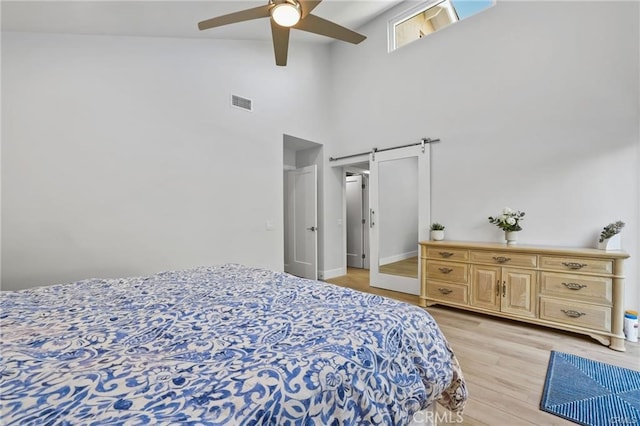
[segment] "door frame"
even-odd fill
[[[360,192],[360,198],[362,214],[361,218],[363,221],[361,225],[362,239],[362,253],[364,257],[362,261],[362,269],[369,270],[370,266],[369,219],[368,215],[369,207],[369,175],[368,171],[362,167],[355,168],[351,167],[344,167],[345,180],[349,178],[348,173],[360,177],[362,188]],[[346,193],[347,182],[344,182],[344,188],[345,215],[344,228],[345,235],[348,235],[349,231],[349,224],[347,216],[348,212],[347,205],[347,191]],[[345,255],[347,259],[347,269],[348,267],[348,250],[346,250]]]
[[[346,176],[347,198],[347,219],[344,224],[347,234],[347,267],[364,268],[364,261],[366,257],[364,245],[364,235],[365,231],[364,222],[364,206],[362,182],[363,182],[363,174],[352,174]],[[350,245],[350,236],[352,236]]]
[[[369,154],[368,153],[332,161],[331,168],[337,168],[340,170],[342,195],[341,202],[340,222],[339,223],[342,229],[341,232],[341,256],[342,262],[341,266],[338,270],[334,270],[331,276],[341,276],[347,274],[347,242],[346,219],[346,179],[348,171],[359,173],[366,170],[368,173],[368,165],[366,169],[363,169],[358,166],[369,162]],[[367,256],[369,251],[367,247]]]
[[[316,188],[317,194],[316,207],[317,247],[316,276],[321,280],[323,277],[322,265],[324,261],[324,239],[320,232],[323,232],[324,222],[324,212],[319,209],[322,204],[322,194],[324,189],[323,178],[323,146],[322,144],[288,134],[283,133],[282,145],[283,151],[283,172],[281,181],[283,186],[282,221],[282,232],[281,237],[283,241],[283,259],[282,270],[287,270],[290,253],[287,245],[285,228],[287,227],[288,217],[286,210],[286,187],[287,171],[294,170],[305,166],[316,165],[317,169],[317,184]]]

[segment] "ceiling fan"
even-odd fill
[[[311,14],[312,10],[323,0],[269,0],[267,5],[244,10],[212,18],[198,23],[198,28],[202,30],[255,19],[270,17],[272,35],[276,64],[280,66],[286,66],[290,29],[293,28],[356,44],[366,40],[365,36],[332,22]]]

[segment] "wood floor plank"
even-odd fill
[[[487,315],[435,305],[426,309],[436,321],[448,340],[461,365],[470,394],[464,413],[462,424],[476,426],[491,425],[574,425],[569,422],[539,409],[551,350],[569,353],[629,369],[640,370],[640,344],[626,342],[626,352],[613,351],[587,336],[576,334],[494,317]],[[339,285],[419,305],[419,297],[370,287],[368,271],[349,268],[349,275],[326,281]],[[437,424],[460,424],[455,416],[449,418],[450,422],[440,422]],[[444,408],[438,407],[438,413],[443,413]]]

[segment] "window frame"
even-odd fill
[[[409,42],[399,47],[397,46],[396,31],[397,26],[412,18],[441,3],[448,1],[450,2],[457,19],[453,24],[474,15],[469,15],[461,19],[458,14],[454,4],[451,0],[425,0],[425,1],[397,15],[389,20],[387,28],[388,44],[388,53],[390,53],[413,42]],[[492,0],[492,6],[495,6],[497,0]]]

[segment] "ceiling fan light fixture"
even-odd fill
[[[279,25],[285,27],[291,27],[297,24],[300,20],[301,16],[301,12],[299,4],[296,2],[285,1],[274,6],[271,10],[271,15],[275,22]]]
[[[204,30],[242,22],[265,18],[269,18],[276,65],[281,66],[286,66],[289,43],[290,30],[295,29],[312,33],[355,44],[362,42],[367,37],[326,19],[321,18],[311,13],[323,0],[267,0],[265,5],[242,10],[211,18],[198,23],[198,29]]]

